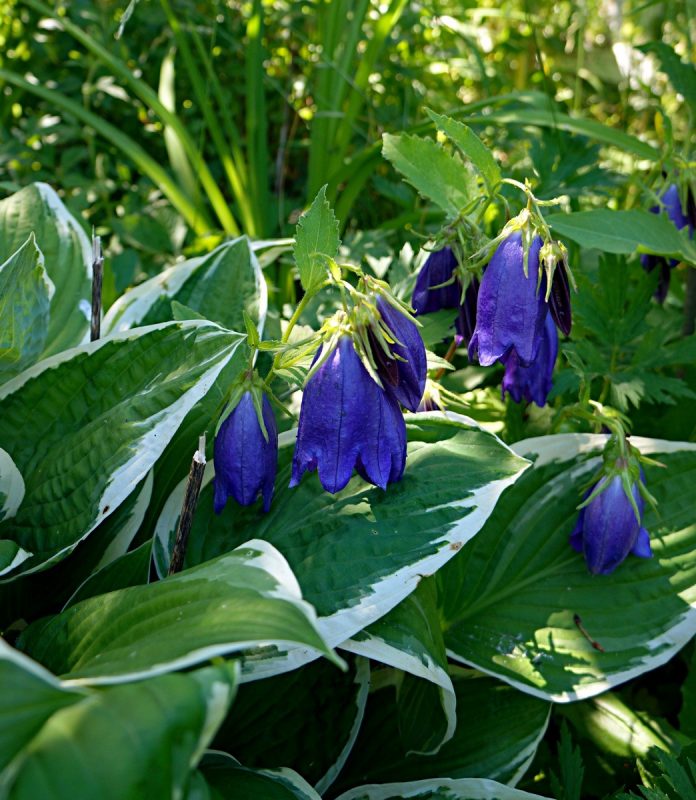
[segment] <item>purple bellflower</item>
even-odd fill
[[[500,360],[504,360],[513,350],[522,366],[528,366],[536,357],[541,343],[542,333],[548,311],[548,304],[545,299],[546,277],[543,275],[537,292],[540,265],[539,252],[542,245],[542,237],[534,236],[528,251],[528,277],[524,273],[524,254],[521,232],[515,232],[509,236],[498,246],[483,275],[478,295],[476,325],[469,346],[469,356],[472,361],[476,354],[481,366],[489,366]]]
[[[238,403],[223,421],[215,437],[214,450],[215,475],[214,482],[214,509],[219,515],[231,495],[240,505],[247,506],[253,504],[261,492],[263,499],[263,510],[268,512],[273,494],[277,463],[278,440],[277,427],[272,407],[266,395],[262,395],[262,415],[268,438],[264,436],[254,403],[252,391],[248,389],[242,395]]]
[[[683,210],[679,194],[679,190],[676,184],[671,184],[661,197],[663,206],[653,206],[650,211],[657,214],[665,211],[670,220],[679,231],[688,225],[689,229],[689,236],[693,238],[695,220],[690,220]],[[650,272],[656,269],[660,270],[657,288],[655,293],[655,297],[661,304],[666,298],[669,287],[671,271],[679,262],[675,259],[667,259],[662,255],[642,254],[641,259],[641,264],[646,271]]]
[[[552,375],[558,352],[558,336],[552,315],[548,312],[541,336],[540,345],[536,357],[528,366],[524,366],[520,361],[515,350],[513,348],[504,359],[505,367],[505,372],[502,383],[502,394],[504,399],[506,391],[518,404],[523,398],[528,402],[534,402],[540,407],[544,406],[552,386]]]
[[[454,271],[458,264],[454,253],[450,247],[445,247],[440,250],[430,254],[425,262],[418,275],[412,297],[411,303],[416,315],[420,315],[444,309],[458,308],[461,297],[461,285],[457,279],[452,280]],[[440,285],[452,281],[445,286]]]
[[[594,574],[608,574],[614,571],[630,553],[643,558],[651,557],[652,553],[648,531],[642,525],[644,502],[636,481],[631,484],[632,495],[639,513],[637,518],[634,508],[625,491],[621,474],[605,476],[587,493],[587,497],[599,487],[606,487],[586,506],[581,508],[577,523],[570,537],[571,546],[578,552],[583,552],[590,572]],[[641,481],[644,476],[641,469]]]
[[[347,485],[354,469],[368,482],[385,489],[388,483],[400,480],[404,471],[406,455],[406,433],[404,420],[398,402],[372,379],[357,353],[352,338],[345,334],[307,382],[303,395],[290,486],[297,486],[305,471],[317,470],[321,484],[327,492],[336,493]]]
[[[416,411],[423,396],[427,374],[427,361],[425,347],[417,326],[380,295],[376,303],[382,322],[389,330],[396,341],[389,345],[391,358],[386,352],[372,332],[368,332],[372,352],[380,379],[386,391],[394,396],[399,403],[411,411]]]
[[[468,348],[476,326],[478,293],[480,288],[480,283],[477,277],[472,275],[471,279],[464,294],[464,297],[459,307],[459,312],[455,324],[456,334],[458,338],[457,345],[462,344]]]

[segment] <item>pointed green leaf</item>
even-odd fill
[[[336,257],[340,243],[338,222],[326,197],[326,185],[319,190],[310,208],[298,219],[293,253],[303,287],[306,292],[314,290],[323,280],[326,275],[327,260]]]
[[[15,515],[24,497],[25,489],[23,478],[9,454],[0,447],[0,521]]]
[[[336,800],[404,800],[412,798],[416,800],[550,800],[542,796],[515,789],[491,780],[466,778],[460,779],[439,778],[415,781],[408,783],[374,784],[355,788],[340,795]]]
[[[200,771],[211,793],[211,800],[229,800],[233,798],[246,798],[258,800],[321,800],[320,795],[297,773],[289,769],[265,770],[253,770],[234,763],[232,759],[217,758],[213,761],[208,759],[201,767]]]

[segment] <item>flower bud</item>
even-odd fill
[[[416,315],[420,315],[444,309],[455,308],[460,304],[461,286],[458,280],[452,276],[458,264],[454,253],[450,247],[445,247],[440,250],[430,254],[418,274],[411,302]]]

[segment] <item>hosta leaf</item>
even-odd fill
[[[213,465],[209,463],[187,550],[187,564],[200,563],[230,549],[251,535],[266,539],[285,554],[302,588],[304,597],[318,609],[320,630],[333,647],[381,617],[412,592],[423,574],[431,573],[452,558],[466,541],[476,534],[492,510],[501,491],[528,465],[495,437],[464,418],[445,417],[440,413],[409,415],[407,427],[410,442],[404,479],[384,492],[355,477],[343,491],[334,496],[320,490],[316,474],[306,475],[299,487],[288,489],[293,433],[282,437],[278,475],[271,512],[261,515],[258,505],[244,509],[230,502],[220,515],[213,515],[212,490]],[[181,504],[183,485],[172,494],[160,517],[155,545],[155,560],[160,573],[165,571]],[[245,664],[245,668],[258,669],[257,665]]]
[[[145,798],[183,797],[190,782],[191,773],[232,701],[235,684],[235,671],[232,664],[183,674],[164,675],[149,680],[92,692],[67,707],[56,710],[0,777],[0,786],[17,800],[61,800],[69,796],[73,800],[90,800],[97,797],[107,800],[138,800]]]
[[[51,299],[47,338],[43,357],[52,355],[80,343],[88,330],[91,313],[91,269],[92,257],[90,243],[83,229],[67,209],[53,189],[45,183],[35,183],[0,201],[0,263],[5,262],[27,239],[32,232],[43,255],[46,272],[55,289]]]
[[[0,265],[0,382],[14,376],[36,361],[45,346],[49,321],[49,304],[54,288],[45,270],[43,256],[32,233],[24,244]]]
[[[25,491],[24,481],[21,474],[9,454],[0,447],[0,521],[6,518],[13,517],[16,513],[24,497]]]
[[[295,243],[293,252],[302,285],[306,292],[313,290],[325,277],[329,259],[336,257],[340,243],[338,222],[326,197],[326,185],[318,193],[310,207],[298,220]]]
[[[199,770],[204,779],[210,792],[211,800],[231,800],[235,798],[252,798],[260,800],[321,800],[320,795],[298,774],[291,769],[266,770],[254,770],[233,763],[232,759],[217,758],[213,761],[204,763]]]
[[[317,633],[315,612],[302,598],[296,581],[285,560],[272,546],[260,541],[250,541],[234,551],[200,566],[148,585],[127,588],[78,602],[56,616],[44,619],[28,627],[20,637],[19,646],[42,664],[73,683],[102,684],[123,682],[197,664],[217,655],[239,652],[255,646],[294,643],[337,660]]]
[[[104,332],[123,331],[138,326],[168,321],[175,318],[190,319],[200,315],[231,330],[244,331],[244,311],[262,331],[267,309],[267,286],[257,258],[247,237],[244,236],[222,244],[206,255],[188,259],[165,270],[158,275],[128,291],[112,305],[103,322]],[[177,310],[175,315],[172,309],[174,303]],[[186,309],[191,309],[192,313],[186,313]]]
[[[0,524],[0,535],[33,554],[22,569],[41,569],[66,555],[117,508],[152,467],[192,406],[204,396],[241,341],[242,336],[225,331],[210,323],[182,322],[149,327],[119,334],[74,349],[40,362],[0,388],[0,440],[24,477],[26,493],[15,517]]]
[[[247,767],[287,767],[295,769],[323,795],[339,773],[352,749],[362,721],[370,680],[369,662],[364,658],[351,659],[348,671],[342,672],[323,659],[285,674],[243,684],[234,706],[213,742],[213,747],[233,754]]]
[[[537,460],[516,485],[504,493],[484,529],[458,557],[438,573],[445,639],[450,656],[497,676],[534,695],[561,702],[590,697],[666,662],[696,631],[696,563],[692,553],[696,546],[695,503],[692,487],[696,469],[696,445],[632,437],[632,444],[665,464],[666,468],[645,466],[647,485],[659,504],[657,513],[646,506],[644,525],[650,531],[654,559],[640,559],[630,556],[612,575],[590,576],[582,556],[571,549],[568,539],[578,515],[577,508],[583,489],[599,468],[605,436],[566,434],[527,440],[515,445],[515,451]]]
[[[501,682],[473,671],[458,670],[453,673],[453,684],[457,700],[457,721],[455,735],[433,755],[409,754],[398,729],[394,706],[395,696],[393,688],[383,689],[369,696],[365,719],[353,751],[339,779],[339,788],[344,789],[351,785],[384,783],[392,781],[415,781],[428,778],[452,778],[483,777],[514,785],[526,771],[546,730],[550,712],[550,704],[517,691]],[[375,741],[381,743],[377,749],[372,745]]]
[[[408,783],[373,784],[355,788],[340,795],[336,800],[416,800],[549,800],[539,795],[530,793],[509,787],[491,780],[466,778],[467,779],[457,779],[440,778],[415,781]]]

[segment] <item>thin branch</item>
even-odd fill
[[[103,264],[104,262],[101,242],[101,238],[92,232],[92,255],[93,259],[92,268],[92,292],[91,323],[90,340],[94,341],[100,338],[101,313],[102,307]]]
[[[194,454],[189,473],[177,529],[175,542],[168,571],[168,576],[180,571],[184,563],[188,539],[191,528],[196,507],[201,488],[206,461],[205,454],[206,438],[204,433],[199,439],[198,449]]]

